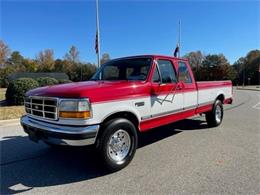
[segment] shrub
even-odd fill
[[[8,76],[13,73],[15,72],[15,68],[7,66],[8,67],[0,68],[0,87],[5,88],[8,86],[9,82]]]
[[[58,80],[59,84],[72,83],[72,81],[70,80],[64,79],[60,79]]]
[[[33,79],[29,78],[21,78],[10,82],[7,89],[6,94],[6,100],[9,105],[22,105],[24,102],[24,96],[26,92],[32,89],[39,87],[39,85],[37,81]]]
[[[44,87],[42,86],[55,85],[59,83],[55,78],[47,77],[40,77],[35,80],[38,81],[39,85],[39,86]]]

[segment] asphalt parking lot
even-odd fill
[[[260,93],[255,91],[234,90],[234,104],[225,106],[224,120],[221,126],[217,128],[208,128],[203,117],[197,117],[159,128],[144,134],[140,138],[139,148],[131,164],[121,171],[110,174],[105,173],[99,166],[94,151],[89,148],[52,149],[43,143],[38,144],[31,142],[23,131],[18,123],[0,125],[1,161],[1,194],[25,193],[34,194],[123,194],[129,193],[148,194],[188,194],[192,193],[197,194],[260,194]]]

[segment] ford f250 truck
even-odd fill
[[[34,89],[26,93],[25,98],[25,106],[26,114],[21,119],[21,124],[31,140],[36,141],[41,140],[50,145],[67,145],[76,146],[95,145],[100,155],[105,166],[111,170],[118,170],[126,166],[133,159],[138,143],[138,133],[145,131],[199,114],[205,114],[208,126],[215,127],[221,124],[223,117],[223,104],[232,103],[232,85],[231,81],[196,82],[187,59],[155,55],[138,56],[128,57],[112,60],[102,65],[102,66],[89,81],[50,86]]]

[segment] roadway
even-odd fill
[[[108,174],[101,169],[94,152],[91,148],[77,148],[53,149],[42,143],[37,144],[30,141],[18,123],[0,124],[1,170],[1,194],[10,194],[22,192],[26,194],[123,194],[127,193],[150,194],[188,194],[192,193],[201,194],[260,194],[260,93],[255,91],[242,91],[234,90],[234,105],[225,105],[224,121],[219,128],[208,128],[203,117],[196,117],[156,129],[141,136],[138,150],[131,164],[119,172]]]

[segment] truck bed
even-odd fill
[[[229,80],[224,80],[222,81],[200,81],[196,82],[197,88],[199,90],[214,88],[226,87],[230,87],[232,86],[232,82]]]
[[[232,82],[228,80],[224,80],[226,81],[202,81],[196,82],[198,92],[197,94],[198,108],[197,113],[203,112],[210,108],[212,108],[208,106],[212,105],[217,97],[220,96],[220,97],[224,103],[231,103],[232,101]]]

